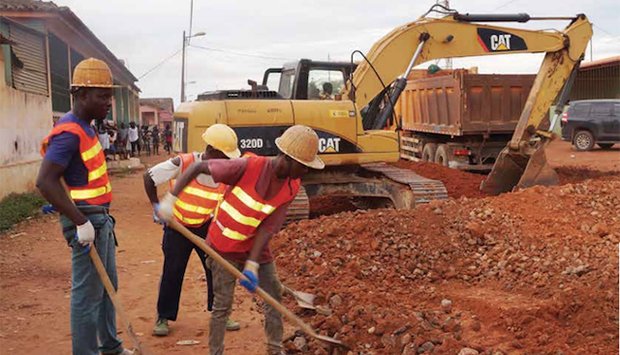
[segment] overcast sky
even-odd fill
[[[351,51],[357,49],[367,52],[374,42],[397,26],[413,21],[425,12],[435,1],[394,0],[386,1],[346,0],[337,1],[243,0],[194,0],[193,33],[206,32],[205,36],[193,38],[190,44],[204,48],[189,47],[187,51],[187,82],[186,96],[192,100],[199,93],[210,90],[247,88],[246,80],[250,78],[260,81],[264,70],[269,67],[278,67],[284,62],[304,58],[319,60],[349,60]],[[182,31],[189,30],[190,0],[109,0],[105,1],[55,0],[56,4],[69,7],[119,59],[123,59],[132,73],[141,79],[136,83],[142,91],[141,97],[173,97],[176,106],[179,102],[180,86]],[[584,12],[594,24],[593,49],[593,60],[620,54],[620,32],[617,27],[620,4],[617,0],[601,0],[594,2],[579,0],[548,1],[536,0],[454,0],[449,4],[462,13],[508,13],[525,12],[533,16],[570,16]],[[517,55],[456,59],[453,67],[478,66],[481,73],[535,73],[542,59],[540,54],[523,54]],[[530,22],[523,27],[542,29],[566,27],[567,22]],[[145,76],[141,76],[170,56],[169,60]],[[590,61],[589,48],[585,60]]]

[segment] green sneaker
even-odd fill
[[[237,322],[228,318],[226,322],[226,330],[229,331],[235,331],[240,330],[240,324]]]
[[[169,333],[168,320],[163,318],[159,318],[161,319],[158,319],[155,326],[153,330],[153,335],[160,336],[167,336]]]

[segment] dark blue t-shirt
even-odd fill
[[[79,146],[79,136],[69,132],[63,132],[51,138],[44,159],[65,167],[64,176],[66,183],[70,186],[74,186],[78,187],[87,185],[88,181],[88,171],[81,158]],[[62,123],[71,122],[79,124],[90,137],[95,137],[96,134],[93,128],[86,122],[76,117],[73,113],[69,112],[58,121],[57,125]]]

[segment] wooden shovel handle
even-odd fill
[[[206,253],[229,272],[237,278],[241,280],[246,279],[244,275],[235,267],[205,243],[205,240],[195,235],[184,226],[179,223],[174,218],[167,224],[176,230],[192,242]],[[263,300],[274,308],[290,321],[299,327],[305,333],[316,338],[318,335],[315,330],[288,309],[272,297],[260,287],[256,287],[256,292]]]
[[[135,347],[139,353],[144,355],[148,354],[142,347],[136,335],[130,322],[129,321],[119,300],[115,289],[113,285],[98,253],[94,245],[91,245],[89,252],[90,257],[105,288],[119,317],[119,318],[124,325]]]

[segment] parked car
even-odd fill
[[[572,101],[568,109],[563,115],[561,120],[562,134],[562,139],[571,142],[577,151],[586,151],[592,149],[595,144],[604,149],[609,149],[615,144],[620,142],[620,99],[602,99],[600,100],[586,100]]]

